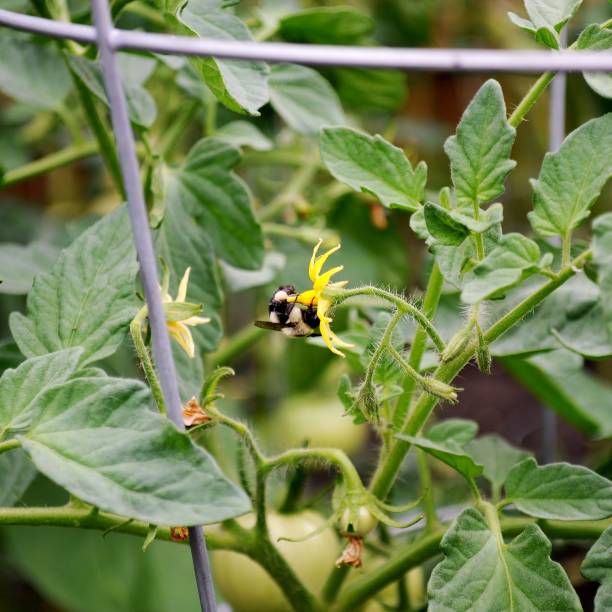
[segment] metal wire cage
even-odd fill
[[[183,429],[177,378],[158,283],[158,271],[139,172],[134,138],[116,55],[120,49],[138,50],[170,54],[275,62],[291,62],[301,64],[431,71],[540,73],[545,72],[612,71],[612,52],[534,51],[478,49],[424,49],[338,46],[218,40],[123,30],[113,27],[108,0],[92,0],[93,26],[65,23],[4,10],[0,10],[0,25],[53,38],[67,39],[97,45],[109,103],[113,129],[117,145],[136,249],[149,317],[155,360],[169,416],[178,427]],[[215,598],[203,530],[192,526],[189,530],[191,551],[202,610],[211,611],[216,609]],[[551,98],[550,148],[556,148],[563,137],[565,88],[563,79],[557,79]]]

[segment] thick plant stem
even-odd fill
[[[438,527],[437,529],[413,542],[407,544],[392,555],[390,559],[349,584],[342,593],[336,606],[333,608],[334,612],[352,612],[386,586],[398,580],[410,569],[439,554],[439,546],[447,527]],[[563,521],[542,520],[520,517],[522,518],[502,518],[500,522],[501,532],[506,536],[516,536],[531,524],[537,523],[548,536],[569,539],[597,539],[606,528],[612,524],[612,520],[567,522]]]
[[[139,536],[145,538],[151,529],[149,524],[141,521],[128,519],[127,517],[101,511],[91,507],[77,507],[68,505],[59,507],[38,507],[20,508],[16,507],[0,508],[0,525],[47,526],[67,527],[103,531],[110,531]],[[243,552],[242,542],[219,530],[207,530],[207,543],[211,549],[228,549]],[[159,526],[155,538],[161,540],[173,541],[169,527]]]
[[[94,155],[98,150],[98,146],[96,142],[84,142],[67,147],[61,150],[14,169],[6,172],[0,184],[3,188],[70,164],[81,159]]]
[[[552,279],[545,283],[531,295],[518,304],[484,332],[484,340],[490,344],[523,318],[556,289],[562,285],[578,271],[591,258],[591,251],[587,250],[575,259]],[[383,462],[379,464],[370,484],[370,491],[380,499],[384,499],[389,492],[398,474],[402,463],[411,445],[408,441],[397,440],[390,448]],[[426,393],[422,393],[400,431],[408,435],[417,435],[437,404],[438,399]],[[449,384],[473,356],[478,346],[478,342],[473,340],[457,357],[439,366],[433,374],[433,378]]]
[[[403,298],[389,291],[373,286],[365,286],[354,289],[348,290],[341,289],[328,291],[336,305],[352,297],[362,295],[379,297],[395,305],[397,310],[414,318],[425,331],[439,352],[444,351],[445,345],[439,333],[429,319],[423,312]]]
[[[248,553],[250,557],[262,565],[277,583],[296,612],[313,612],[321,609],[314,595],[300,581],[284,558],[267,536],[255,538],[255,544]]]
[[[434,263],[431,270],[422,304],[422,309],[423,313],[429,320],[433,320],[439,301],[444,283],[444,279],[437,264]],[[406,377],[403,386],[403,393],[399,398],[396,406],[393,421],[394,427],[399,428],[405,420],[416,382],[412,377]],[[408,362],[411,367],[418,371],[420,370],[421,361],[426,349],[427,343],[427,333],[423,327],[419,326],[416,331],[410,352]]]
[[[161,414],[167,414],[163,392],[152,361],[149,351],[146,346],[144,341],[142,328],[144,320],[147,316],[148,311],[145,305],[132,321],[130,325],[130,332],[135,349],[148,381],[154,398]]]

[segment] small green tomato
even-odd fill
[[[361,506],[356,509],[346,508],[342,514],[339,525],[342,533],[347,534],[364,537],[372,531],[377,526],[378,521],[366,506]]]

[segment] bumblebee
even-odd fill
[[[281,331],[289,337],[297,337],[318,336],[319,320],[316,309],[313,305],[305,306],[294,301],[289,302],[287,298],[299,295],[293,285],[285,285],[279,287],[273,294],[270,300],[268,309],[269,315],[269,321],[254,321],[257,327],[274,331]]]

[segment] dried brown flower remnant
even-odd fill
[[[210,421],[211,417],[205,413],[194,395],[183,408],[182,412],[184,424],[187,428],[206,423]]]
[[[178,542],[188,540],[189,536],[187,527],[170,527],[170,536],[172,540]]]
[[[351,567],[358,568],[362,566],[363,541],[363,537],[347,536],[348,542],[340,557],[336,560],[335,564],[338,568],[342,565],[347,565]]]

